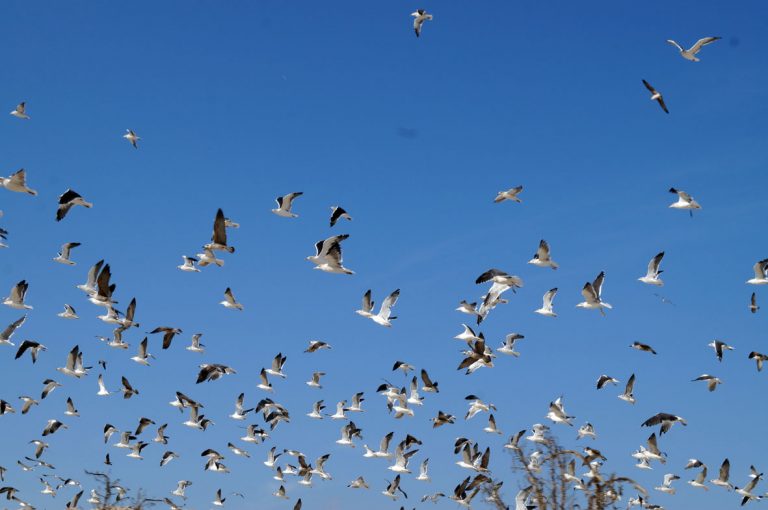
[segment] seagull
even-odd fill
[[[343,218],[351,222],[352,218],[345,210],[339,206],[331,206],[332,213],[330,219],[330,227],[334,227],[338,220]]]
[[[37,191],[27,187],[26,180],[26,172],[23,168],[8,176],[10,177],[0,177],[0,186],[10,191],[24,193],[34,196],[37,196]]]
[[[707,345],[715,350],[718,361],[722,362],[723,354],[725,350],[733,350],[735,349],[724,342],[718,340],[714,340]]]
[[[12,288],[8,297],[4,298],[3,304],[12,308],[19,309],[24,309],[31,310],[32,307],[24,303],[24,299],[29,286],[25,279],[19,282]],[[14,331],[18,326],[13,327]],[[1,338],[4,336],[5,332],[0,337]],[[13,331],[9,332],[12,336]],[[19,325],[24,322],[23,320]]]
[[[759,500],[765,496],[754,495],[752,492],[761,479],[760,475],[755,477],[750,476],[750,480],[746,486],[742,488],[735,486],[733,487],[736,493],[744,497],[743,498],[741,504],[743,506],[749,501],[754,499]]]
[[[310,387],[320,389],[323,387],[320,383],[320,378],[325,375],[325,372],[313,372],[311,380],[306,382],[306,384]]]
[[[286,195],[277,197],[276,200],[278,207],[277,209],[273,209],[270,211],[281,217],[294,218],[298,217],[298,215],[291,212],[292,205],[294,200],[299,196],[303,195],[303,192],[294,192]]]
[[[753,314],[757,312],[760,308],[757,304],[756,295],[757,294],[753,292],[751,296],[749,308],[751,312]]]
[[[543,238],[540,242],[537,252],[534,256],[528,263],[534,265],[538,267],[549,267],[555,271],[559,266],[555,261],[551,259],[550,254],[550,249],[549,245]]]
[[[203,248],[203,253],[198,253],[196,256],[198,260],[198,267],[205,267],[212,264],[221,267],[224,265],[224,261],[222,259],[218,259],[214,253],[210,248]],[[188,269],[187,269],[187,271],[193,271]]]
[[[313,403],[312,410],[310,413],[307,413],[307,416],[313,419],[323,419],[322,410],[326,409],[324,405],[324,400],[320,400]]]
[[[430,420],[433,424],[433,428],[437,428],[443,425],[448,424],[454,424],[456,419],[453,415],[445,413],[442,411],[438,410],[438,415]]]
[[[610,376],[606,375],[601,375],[598,379],[596,384],[596,388],[599,390],[603,388],[606,384],[610,383],[614,385],[615,385],[620,382],[616,379]]]
[[[225,308],[234,309],[241,311],[243,310],[243,305],[237,302],[231,290],[231,288],[227,287],[224,293],[226,299],[220,302]]]
[[[424,481],[428,482],[432,480],[429,476],[428,471],[429,458],[427,458],[421,462],[419,470],[419,474],[416,479],[418,481]]]
[[[557,314],[553,310],[553,301],[558,291],[558,288],[553,288],[546,292],[543,297],[543,302],[542,307],[534,311],[534,312],[544,316],[551,317],[557,317]]]
[[[523,429],[511,436],[507,443],[504,444],[504,448],[509,449],[516,450],[520,450],[519,441],[527,430]]]
[[[138,354],[130,359],[137,363],[145,366],[149,366],[148,358],[153,358],[155,357],[147,352],[148,338],[144,336],[144,338],[139,345]]]
[[[278,353],[273,359],[272,363],[270,368],[265,369],[265,372],[270,375],[284,378],[287,376],[283,373],[282,368],[286,361],[288,357],[282,355],[282,353]]]
[[[651,93],[651,100],[657,101],[662,109],[667,113],[669,112],[666,106],[662,95],[649,83],[644,79],[642,81],[644,85]]]
[[[331,349],[331,345],[323,341],[317,340],[310,340],[308,347],[304,352],[307,353],[313,353],[320,350],[327,349]]]
[[[399,487],[400,481],[400,473],[392,480],[388,485],[386,489],[381,493],[393,500],[399,499],[398,498],[397,490],[401,493],[407,498],[407,494]]]
[[[70,251],[75,248],[82,244],[78,242],[69,242],[71,243],[66,243],[61,246],[61,250],[58,254],[53,260],[59,263],[72,266],[77,264],[75,262],[70,260]]]
[[[361,475],[347,485],[348,488],[357,489],[368,489],[369,487],[368,483],[365,480]]]
[[[272,384],[268,381],[266,370],[262,367],[260,374],[260,383],[256,387],[265,391],[272,392],[273,390]]]
[[[178,328],[166,327],[158,327],[148,333],[151,334],[163,333],[163,338],[162,349],[168,349],[171,345],[173,339],[176,334],[182,333],[182,330]]]
[[[64,311],[56,315],[59,317],[66,319],[79,319],[74,308],[68,304],[64,304]]]
[[[602,315],[605,316],[604,308],[612,309],[611,305],[602,301],[601,296],[601,291],[605,276],[605,272],[603,270],[596,278],[593,283],[586,282],[581,292],[585,300],[575,306],[588,309],[599,309]]]
[[[348,238],[348,234],[333,236],[315,243],[316,255],[305,258],[315,264],[315,268],[325,272],[345,274],[354,274],[354,272],[342,266],[343,261],[341,247],[341,242]]]
[[[27,120],[31,118],[25,113],[26,109],[26,102],[20,102],[16,107],[10,114],[18,118]]]
[[[205,346],[200,341],[202,334],[198,333],[193,335],[191,340],[191,344],[185,348],[186,350],[197,353],[204,353],[205,349],[204,348]]]
[[[380,307],[379,311],[376,315],[370,314],[368,317],[376,323],[386,327],[391,327],[391,321],[398,317],[391,317],[391,309],[396,303],[399,297],[400,289],[397,289],[386,297]],[[373,304],[371,301],[371,307]]]
[[[663,286],[663,282],[659,276],[664,270],[659,270],[659,266],[663,258],[665,253],[662,251],[650,260],[647,268],[647,272],[645,276],[638,278],[639,281],[650,285]]]
[[[692,218],[693,215],[693,210],[702,208],[698,202],[690,195],[684,191],[672,187],[669,190],[670,193],[674,193],[678,195],[678,201],[668,207],[678,209],[688,210]]]
[[[717,486],[724,487],[730,490],[733,487],[729,481],[729,476],[730,464],[729,459],[726,458],[721,465],[719,472],[718,478],[710,480],[710,483]]]
[[[657,425],[661,425],[660,431],[660,435],[662,435],[668,431],[674,423],[678,422],[687,427],[687,421],[682,417],[662,412],[651,417],[640,425],[649,427]]]
[[[214,251],[225,251],[232,254],[235,250],[235,247],[227,245],[226,219],[221,208],[219,208],[214,220],[212,237],[210,243],[204,245],[203,249]],[[199,254],[197,255],[201,260],[201,266],[204,257]]]
[[[198,258],[190,257],[183,255],[182,257],[185,262],[181,265],[177,266],[177,268],[183,271],[188,272],[201,272],[195,265],[199,260]]]
[[[35,341],[29,340],[24,340],[21,344],[15,356],[15,359],[19,359],[28,349],[32,359],[33,364],[36,363],[39,352],[47,350],[45,346]]]
[[[455,339],[469,342],[477,340],[481,338],[476,335],[472,328],[466,325],[467,324],[462,324],[464,330],[459,334],[454,337]]]
[[[499,429],[497,427],[496,421],[494,416],[491,412],[488,419],[488,425],[482,431],[489,433],[494,433],[500,435],[504,433]]]
[[[88,208],[92,208],[93,204],[84,200],[81,195],[71,189],[67,189],[59,198],[58,207],[56,215],[56,221],[61,221],[73,206],[82,206]]]
[[[423,385],[421,390],[425,392],[435,393],[439,393],[438,382],[436,381],[433,382],[430,378],[426,370],[421,368],[420,376],[422,380]]]
[[[519,357],[520,353],[514,350],[514,345],[517,340],[524,339],[524,336],[517,333],[511,333],[505,336],[505,340],[501,347],[497,348],[498,352],[516,357]]]
[[[200,370],[196,382],[196,384],[209,381],[214,381],[225,375],[236,374],[235,370],[228,366],[220,364],[202,364],[199,366]]]
[[[577,440],[587,436],[596,439],[596,433],[592,424],[587,422],[578,429],[577,436]]]
[[[695,479],[686,482],[693,487],[708,490],[708,488],[705,484],[707,473],[707,466],[702,466],[701,470]]]
[[[707,383],[708,390],[711,392],[715,391],[718,385],[723,383],[720,379],[714,376],[707,374],[703,374],[692,381],[692,382],[701,381],[706,381]]]
[[[754,278],[749,279],[746,283],[754,285],[764,285],[768,284],[768,259],[764,259],[759,261],[753,266],[754,274]]]
[[[61,428],[65,429],[69,428],[65,424],[55,419],[49,419],[47,424],[42,433],[42,436],[46,436],[50,435],[54,433]]]
[[[629,347],[633,348],[637,350],[645,352],[649,352],[654,355],[658,354],[657,353],[651,346],[640,342],[635,341]]]
[[[675,488],[672,487],[672,482],[681,478],[677,475],[669,473],[664,475],[664,477],[662,485],[655,487],[655,490],[673,495],[675,494]]]
[[[686,50],[679,45],[676,41],[670,39],[666,41],[677,48],[683,58],[692,62],[699,62],[700,60],[695,55],[701,50],[703,46],[710,44],[722,38],[720,37],[706,37],[700,39],[690,48]]]
[[[49,394],[57,388],[62,386],[61,384],[51,379],[47,379],[43,381],[44,386],[41,395],[41,400],[46,398]]]
[[[0,345],[7,345],[12,346],[16,345],[10,341],[16,330],[23,325],[26,320],[27,316],[26,314],[9,325],[2,331],[0,331]]]
[[[548,418],[552,421],[556,423],[563,423],[573,427],[571,420],[576,417],[572,416],[568,416],[565,411],[562,401],[562,397],[558,397],[555,401],[550,403],[549,410],[546,416]]]
[[[419,9],[410,15],[414,17],[413,26],[416,37],[420,37],[422,27],[425,21],[433,19],[433,15],[428,13],[423,9]]]
[[[469,303],[465,300],[462,300],[459,305],[455,310],[469,315],[478,315],[477,308],[477,302]]]
[[[122,387],[121,390],[124,399],[129,399],[133,396],[139,394],[138,390],[134,389],[126,377],[122,375],[121,379],[121,383]]]
[[[494,200],[495,203],[499,203],[507,200],[516,202],[521,204],[522,200],[518,196],[523,190],[523,186],[517,186],[505,191],[500,191]]]
[[[130,142],[134,148],[138,148],[137,141],[141,139],[140,137],[136,135],[134,131],[130,129],[126,129],[126,134],[123,135],[123,139],[124,138]]]
[[[85,375],[87,375],[87,369],[91,367],[84,367],[82,364],[82,354],[79,349],[79,345],[77,345],[71,349],[67,357],[66,363],[64,367],[59,367],[55,369],[65,375],[73,377],[80,378]]]
[[[757,364],[757,370],[762,372],[763,363],[768,360],[768,355],[756,352],[757,351],[751,351],[748,357],[750,359],[755,359]]]
[[[635,374],[633,373],[628,380],[625,386],[624,394],[618,395],[618,398],[630,403],[630,404],[634,404],[636,401],[633,392],[633,388],[635,380]]]
[[[99,390],[97,393],[98,396],[108,396],[111,392],[108,391],[104,385],[103,376],[102,374],[99,374],[98,379],[98,384]]]

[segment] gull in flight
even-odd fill
[[[210,243],[204,245],[203,249],[214,251],[225,251],[232,254],[235,250],[235,247],[227,245],[226,219],[221,208],[218,208],[214,221],[212,237]],[[202,260],[200,265],[204,265],[202,263],[203,256],[198,254],[198,257]],[[215,260],[211,262],[217,265],[223,265],[215,262]]]
[[[286,195],[277,197],[276,201],[279,207],[270,211],[281,217],[294,218],[299,216],[291,211],[293,201],[299,196],[303,195],[303,192],[294,192]]]
[[[684,191],[672,187],[669,190],[670,193],[678,194],[678,201],[668,207],[678,209],[688,210],[692,218],[693,215],[693,210],[702,208],[698,202],[690,195]]]
[[[756,313],[760,308],[757,303],[756,294],[754,291],[751,296],[750,301],[749,309],[752,314]]]
[[[220,302],[225,308],[234,309],[241,311],[243,310],[243,306],[241,303],[237,302],[231,290],[231,288],[227,287],[224,293],[226,299]]]
[[[748,357],[750,359],[755,359],[757,364],[757,370],[762,372],[763,363],[768,360],[768,355],[756,352],[757,351],[751,351]]]
[[[605,272],[603,270],[596,278],[593,283],[586,282],[581,292],[585,300],[585,301],[576,305],[578,307],[589,309],[599,309],[602,315],[605,316],[604,308],[612,309],[611,304],[605,303],[601,300],[601,291],[605,276]]]
[[[201,272],[195,265],[199,260],[198,258],[190,257],[183,255],[182,257],[185,262],[181,265],[177,266],[177,268],[183,271],[188,272]]]
[[[317,340],[310,340],[308,347],[304,352],[307,353],[313,353],[320,350],[325,349],[332,349],[331,345],[323,341]]]
[[[559,266],[555,261],[551,259],[550,254],[550,249],[549,245],[543,238],[540,242],[537,252],[534,256],[528,263],[534,265],[538,267],[549,267],[555,271]]]
[[[699,62],[700,60],[696,56],[699,51],[705,46],[721,39],[721,37],[715,37],[707,37],[699,39],[692,47],[686,50],[675,41],[670,39],[666,42],[676,47],[679,51],[681,56],[687,60],[694,62]]]
[[[630,347],[640,351],[647,352],[652,353],[650,354],[656,355],[657,353],[651,346],[637,341],[630,345]]]
[[[341,242],[349,238],[348,234],[333,236],[315,243],[316,255],[305,258],[317,266],[313,269],[318,269],[325,272],[341,274],[354,274],[354,272],[344,267],[341,248]]]
[[[210,248],[203,248],[203,253],[199,253],[195,256],[199,259],[198,265],[201,267],[205,267],[211,264],[221,267],[224,265],[224,261],[222,259],[218,259],[214,253]]]
[[[678,422],[687,427],[687,421],[682,417],[662,412],[651,417],[640,425],[649,427],[657,425],[661,425],[660,431],[660,435],[665,434],[671,428],[674,423]]]
[[[707,374],[703,374],[692,381],[692,382],[701,381],[706,381],[707,383],[708,390],[711,392],[715,391],[718,385],[723,383],[720,379],[714,376]]]
[[[37,196],[37,191],[27,187],[26,180],[26,172],[23,168],[7,177],[0,177],[0,186],[10,191],[22,193],[26,193],[33,196]]]
[[[543,297],[543,302],[542,307],[534,311],[534,312],[544,316],[551,317],[557,317],[557,314],[553,310],[553,301],[558,291],[558,288],[553,288],[546,292]]]
[[[130,129],[126,129],[126,134],[123,135],[123,139],[124,138],[130,142],[134,148],[138,148],[137,142],[141,139],[134,131]]]
[[[563,423],[573,427],[571,420],[575,418],[574,416],[568,416],[564,410],[564,406],[562,401],[562,397],[558,397],[555,401],[550,403],[549,411],[546,416],[548,418],[552,421],[556,423]]]
[[[56,215],[56,221],[61,221],[67,214],[72,207],[77,205],[92,209],[93,204],[84,200],[81,195],[71,189],[67,189],[59,198],[58,207]]]
[[[478,311],[478,324],[483,321],[490,311],[498,304],[507,301],[501,300],[501,295],[508,290],[512,289],[513,293],[524,285],[522,279],[517,276],[509,274],[499,269],[492,268],[482,274],[476,279],[475,284],[481,284],[490,281],[493,283],[489,290],[483,298],[483,302]]]
[[[371,291],[370,289],[364,294],[362,309],[355,312],[362,316],[369,318],[377,324],[387,327],[391,327],[391,321],[395,320],[398,317],[391,316],[391,309],[396,303],[399,297],[400,289],[397,289],[385,298],[381,305],[378,313],[374,315],[372,311],[374,303],[371,299]]]
[[[707,345],[715,350],[718,361],[722,362],[723,354],[725,350],[734,350],[734,348],[726,343],[719,340],[714,340]]]
[[[351,222],[352,218],[346,211],[346,210],[339,206],[331,206],[332,213],[330,219],[330,227],[334,227],[338,220],[343,218]]]
[[[746,281],[746,283],[754,285],[764,285],[768,284],[768,259],[764,259],[757,262],[753,267],[754,273],[754,277]],[[754,293],[753,295],[753,301],[755,300]],[[757,305],[753,303],[753,305]],[[753,312],[757,310],[753,310]]]
[[[618,395],[618,398],[625,401],[631,403],[629,404],[634,404],[636,401],[633,393],[633,389],[635,381],[635,374],[633,373],[628,380],[625,386],[625,391],[620,395]]]
[[[726,458],[721,465],[719,471],[718,478],[710,480],[710,483],[717,486],[724,487],[730,490],[733,487],[729,481],[729,477],[730,465],[729,459]]]
[[[26,102],[20,102],[16,107],[10,114],[18,118],[27,120],[31,118],[26,114]]]
[[[681,478],[677,475],[669,473],[664,475],[663,484],[654,488],[655,490],[666,493],[671,495],[675,495],[675,488],[671,486],[673,481],[680,479]]]
[[[12,308],[19,309],[27,309],[31,311],[32,307],[24,303],[25,296],[29,286],[29,284],[23,279],[12,288],[9,296],[4,299],[3,304]]]
[[[26,320],[27,316],[25,315],[8,325],[3,331],[0,332],[0,345],[7,345],[12,346],[16,345],[10,341],[13,335],[17,329],[23,325]]]
[[[414,17],[413,26],[416,37],[420,37],[422,27],[425,21],[429,20],[433,20],[433,15],[428,13],[423,9],[419,9],[410,15]]]
[[[187,351],[198,353],[204,353],[205,349],[204,348],[205,346],[200,341],[202,334],[198,333],[193,335],[191,340],[191,344],[185,348]]]
[[[53,260],[56,262],[67,265],[77,265],[74,261],[70,260],[70,253],[72,249],[77,247],[82,244],[78,242],[69,242],[71,243],[66,243],[61,246],[61,250],[58,254]]]
[[[663,251],[652,258],[648,265],[646,275],[642,277],[638,278],[638,280],[646,284],[658,286],[663,286],[663,282],[660,277],[660,274],[664,271],[659,269],[660,264],[665,254]]]
[[[19,347],[15,355],[15,359],[19,359],[25,352],[25,351],[29,350],[33,364],[36,363],[38,356],[40,351],[46,351],[47,349],[44,345],[38,342],[31,340],[24,340]]]
[[[642,81],[644,85],[651,93],[651,100],[656,100],[664,112],[669,113],[669,111],[666,106],[663,97],[661,93],[656,90],[653,86],[644,79]]]
[[[523,190],[523,186],[517,186],[505,191],[500,191],[494,200],[495,203],[499,203],[507,200],[516,202],[521,204],[522,200],[518,196]]]
[[[514,346],[517,340],[526,338],[522,335],[517,333],[511,333],[505,336],[505,340],[501,347],[497,348],[497,351],[503,354],[510,355],[515,357],[519,357],[520,353],[514,350]]]
[[[469,315],[478,315],[477,308],[477,302],[469,303],[465,300],[462,300],[459,305],[455,310]]]

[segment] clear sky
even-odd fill
[[[82,469],[99,469],[107,451],[123,484],[164,498],[180,479],[191,479],[189,508],[208,508],[218,487],[248,496],[227,500],[227,509],[286,509],[301,496],[307,509],[400,508],[379,493],[392,476],[385,461],[362,459],[362,447],[338,447],[340,422],[306,418],[313,401],[323,398],[328,406],[365,390],[365,413],[354,418],[368,444],[377,444],[386,432],[411,433],[425,441],[412,466],[431,458],[432,484],[402,477],[410,509],[424,493],[451,491],[469,472],[454,465],[453,440],[462,435],[492,447],[492,473],[504,481],[509,500],[519,487],[502,446],[508,434],[544,422],[549,402],[561,394],[577,425],[593,422],[608,470],[632,476],[651,489],[669,472],[682,476],[675,497],[652,491],[652,500],[668,508],[735,509],[739,497],[716,487],[705,493],[684,484],[696,475],[682,470],[689,457],[707,462],[712,479],[725,456],[731,459],[733,483],[745,485],[750,463],[766,470],[765,395],[768,372],[758,374],[748,352],[768,352],[765,335],[768,293],[757,288],[764,309],[754,316],[748,310],[752,264],[768,255],[764,230],[768,89],[768,9],[761,1],[425,2],[77,2],[2,2],[2,109],[26,100],[30,121],[0,116],[1,176],[25,167],[37,198],[0,190],[1,227],[8,229],[10,248],[0,251],[0,296],[23,278],[30,283],[27,302],[35,307],[13,340],[36,339],[49,347],[34,367],[28,357],[14,362],[15,348],[0,346],[0,397],[20,407],[19,394],[39,395],[43,379],[52,377],[65,385],[29,413],[0,416],[1,464],[9,469],[5,483],[22,489],[19,496],[43,508],[62,508],[75,491],[66,488],[55,501],[39,494],[41,469],[25,474],[15,465],[51,417],[70,425],[50,438],[46,459],[63,475],[87,481]],[[469,317],[453,311],[460,299],[476,300],[485,292],[473,280],[491,266],[518,274],[526,286],[493,312],[481,329],[494,348],[508,332],[524,333],[520,358],[497,359],[495,368],[466,376],[457,371],[462,343],[452,339]],[[279,352],[287,354],[286,381],[274,380],[274,399],[290,408],[292,421],[279,426],[267,444],[249,447],[252,459],[235,458],[225,446],[245,433],[228,415],[241,390],[250,406],[265,395],[256,388],[259,370]],[[111,264],[121,310],[135,295],[141,328],[126,334],[129,352],[108,349],[94,337],[112,332],[77,288],[91,264],[102,258]],[[404,385],[407,379],[389,370],[398,358],[428,371],[441,387],[412,418],[395,422],[374,390],[385,379]],[[310,460],[330,452],[327,469],[335,478],[308,490],[288,481],[289,503],[269,495],[279,486],[262,462],[272,446],[302,450]],[[169,448],[182,457],[159,469],[163,446],[152,443],[137,462],[101,442],[104,423],[132,430],[142,415],[168,425]],[[242,226],[229,234],[236,251],[222,267],[187,275],[174,267],[210,239],[211,222],[218,207]],[[670,459],[650,472],[637,470],[630,455],[651,433],[639,424],[659,411],[682,415],[690,425],[675,428],[659,443]],[[305,260],[317,239],[348,232],[343,255],[354,276],[323,274]],[[501,437],[484,434],[485,415],[434,430],[428,420],[440,409],[463,417],[469,392],[496,404]],[[369,287],[377,302],[399,287],[395,327],[385,329],[352,313]],[[178,389],[202,402],[216,424],[203,434],[180,425],[187,418],[166,404]],[[158,357],[148,369],[129,361],[146,330],[163,325],[185,330],[168,352],[151,336],[150,351]],[[576,308],[582,285],[605,270],[604,299],[615,307],[606,315]],[[107,387],[117,389],[124,374],[142,394],[130,400],[95,396],[98,359],[108,360]],[[595,391],[594,382],[603,372],[622,380],[637,374],[634,407],[616,399],[621,387]],[[94,370],[79,382],[55,372],[76,343]],[[70,186],[94,204],[55,223],[56,198]],[[701,51],[699,64],[686,61],[664,40],[674,38],[686,47],[708,34],[724,38]],[[658,289],[638,283],[650,257],[663,250],[666,287]],[[703,205],[693,217],[671,209],[670,185],[688,191]],[[226,363],[238,374],[195,386],[198,363]],[[301,190],[293,221],[270,214],[275,196]],[[561,267],[557,272],[526,264],[544,237]],[[203,472],[202,449],[226,451],[230,475]],[[559,287],[555,320],[532,314],[551,287]],[[51,262],[62,242],[79,241],[72,268]],[[435,15],[416,40],[409,13],[421,6]],[[523,184],[522,204],[493,204],[497,191]],[[246,308],[242,314],[217,305],[229,285]],[[328,229],[331,205],[342,205],[355,219]],[[707,344],[716,337],[736,347],[720,364]],[[714,394],[691,380],[706,372],[725,381]],[[664,94],[670,115],[649,100],[643,77]],[[572,428],[550,424],[566,446],[583,447]],[[182,348],[199,331],[208,350],[201,357]],[[302,352],[310,338],[330,342],[334,349],[310,355]],[[82,320],[65,321],[56,317],[65,302],[74,305]],[[315,369],[327,372],[322,391],[304,385]],[[636,339],[650,344],[660,353],[655,357],[627,348]],[[363,474],[372,490],[352,492],[345,484]],[[20,317],[19,311],[0,306],[0,328]],[[121,136],[128,127],[142,136],[136,151]],[[63,416],[66,397],[73,397],[81,418]]]

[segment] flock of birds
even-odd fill
[[[411,465],[424,442],[409,433],[388,432],[375,447],[363,442],[362,430],[355,421],[363,413],[364,392],[357,392],[348,400],[338,401],[333,414],[327,413],[324,399],[317,400],[306,415],[311,420],[329,419],[342,424],[336,445],[361,449],[363,458],[388,460],[392,479],[380,489],[382,496],[395,500],[408,497],[401,483],[430,482],[429,458],[422,458],[416,470]],[[227,450],[203,448],[201,466],[208,472],[229,473],[225,456],[251,457],[247,447],[269,442],[292,417],[292,411],[272,397],[275,382],[286,378],[286,354],[277,353],[269,366],[260,369],[256,389],[266,394],[249,408],[243,392],[236,397],[229,419],[261,421],[247,426],[245,436],[228,441]],[[465,346],[457,368],[468,374],[493,367],[497,355],[519,357],[516,344],[524,335],[509,333],[500,347],[490,347],[478,329],[497,306],[508,303],[509,291],[514,293],[525,285],[521,277],[493,267],[479,275],[474,283],[487,287],[478,301],[461,300],[456,310],[471,317],[475,326],[465,324],[455,338]],[[57,499],[58,492],[72,490],[66,509],[76,510],[85,490],[79,481],[59,474],[45,459],[46,450],[56,447],[53,437],[72,427],[80,412],[71,398],[67,398],[64,418],[49,418],[37,437],[30,440],[30,455],[16,461],[17,472],[0,465],[0,498],[29,510],[37,505],[12,482],[22,474],[42,470],[40,495]],[[30,392],[15,399],[0,399],[0,415],[35,413],[36,406],[53,414],[45,400],[62,385],[57,377],[79,380],[98,370],[96,394],[104,398],[117,394],[128,400],[142,394],[125,376],[120,376],[120,388],[107,389],[107,364],[100,360],[98,369],[86,363],[80,345],[74,345],[56,374],[44,375],[40,396]],[[89,269],[85,282],[77,286],[90,304],[104,310],[98,319],[115,327],[111,337],[99,337],[105,347],[127,351],[131,347],[124,337],[140,326],[136,319],[137,300],[133,298],[124,312],[117,310],[110,265],[101,259]],[[490,472],[491,448],[463,436],[453,444],[458,466],[469,473],[452,491],[425,494],[420,501],[434,503],[445,497],[469,509],[483,486],[493,484],[488,502],[501,501],[502,482]],[[263,464],[280,485],[273,496],[291,500],[285,485],[290,476],[305,488],[332,479],[332,455],[327,453],[313,459],[303,452],[273,445],[263,453]],[[180,455],[169,448],[168,424],[137,416],[137,427],[124,428],[104,423],[102,440],[113,447],[104,455],[104,464],[112,465],[111,456],[120,449],[131,459],[141,460],[151,442],[161,448],[160,468]],[[426,397],[441,391],[427,370],[396,359],[392,369],[410,377],[408,387],[382,383],[376,390],[393,419],[414,418]],[[29,357],[33,366],[47,349],[41,342],[26,339],[16,344],[13,340],[34,309],[26,300],[29,283],[24,279],[12,286],[1,304],[23,313],[0,332],[0,347],[12,347],[15,359]],[[235,248],[229,242],[228,231],[240,227],[220,209],[215,214],[211,238],[196,256],[183,255],[179,270],[190,273],[224,265],[224,254],[235,256]],[[729,459],[722,461],[716,478],[708,480],[708,465],[691,458],[683,468],[699,470],[688,483],[692,487],[708,491],[708,484],[738,494],[742,505],[766,497],[755,490],[764,475],[753,467],[743,487],[731,484]],[[639,469],[651,469],[654,463],[665,465],[669,461],[657,443],[675,424],[688,425],[684,417],[661,411],[642,422],[642,427],[660,427],[632,455]],[[343,262],[342,245],[349,235],[341,234],[318,241],[307,259],[317,270],[333,274],[355,275]],[[522,440],[534,447],[527,469],[539,473],[545,460],[536,447],[549,441],[550,426],[537,423],[512,435],[503,448],[518,451]],[[377,309],[370,289],[364,293],[358,315],[382,327],[393,327],[400,288],[386,295]],[[188,416],[180,425],[202,431],[215,423],[205,412],[205,405],[178,390],[169,404]],[[586,480],[600,476],[605,457],[591,445],[582,449],[587,472],[579,475],[572,461],[564,478],[575,490],[586,490]],[[601,271],[593,281],[584,284],[577,307],[607,315],[613,307],[602,297],[606,273]],[[496,405],[473,395],[467,395],[465,421],[486,414],[485,434],[502,434],[495,417]],[[70,188],[60,194],[54,218],[61,222],[75,206],[90,208],[94,205]],[[230,366],[207,362],[200,364],[196,384],[203,384],[238,373]],[[24,168],[0,180],[5,191],[37,196],[37,191],[29,187]],[[546,418],[554,425],[574,426],[575,417],[567,414],[562,396],[550,401]],[[193,480],[181,480],[160,500],[172,510],[181,509]],[[664,251],[651,258],[644,275],[637,277],[642,284],[660,287]],[[272,213],[284,219],[298,219],[294,209],[301,191],[278,197]],[[557,271],[549,242],[542,240],[528,264]],[[184,333],[179,327],[158,326],[147,333],[161,336],[161,350],[171,350],[174,339]],[[678,199],[668,207],[692,212],[702,207],[687,191],[669,188]],[[670,39],[683,58],[696,63],[701,49],[721,38],[705,37],[686,50]],[[128,360],[147,367],[155,357],[150,351],[149,337],[144,337]],[[757,261],[747,285],[768,285],[768,259]],[[557,288],[547,290],[537,314],[554,320]],[[64,243],[53,261],[74,267],[73,252],[81,243]],[[536,509],[529,486],[516,493],[516,510]],[[662,509],[649,501],[649,492],[638,486],[638,496],[627,500],[628,506]],[[498,193],[494,202],[521,203],[522,185]],[[656,491],[674,495],[679,474],[666,473]],[[434,17],[422,9],[412,13],[414,33],[419,37],[425,23]],[[459,418],[442,410],[429,420],[434,428],[452,425]],[[632,373],[618,398],[630,405],[636,403],[633,389],[636,378]],[[245,307],[227,287],[220,305],[241,312]],[[353,218],[343,207],[332,206],[329,227]],[[185,350],[202,355],[206,352],[200,334],[194,334]],[[594,426],[587,421],[578,427],[578,440],[597,438]],[[705,382],[710,393],[723,382],[714,375],[703,374],[692,381]],[[212,505],[222,507],[231,496],[244,497],[240,492],[225,494],[220,488],[213,496]],[[309,355],[332,348],[328,343],[312,339],[304,352]],[[313,372],[306,384],[309,390],[321,390],[324,371]],[[620,383],[618,379],[603,373],[596,381],[597,391]],[[710,345],[719,361],[732,347],[716,339]],[[644,79],[644,84],[664,111],[669,112],[662,94]],[[361,475],[347,484],[350,489],[367,490],[372,486]],[[72,304],[65,304],[60,319],[75,320],[80,318]],[[9,113],[18,119],[30,120],[25,101]],[[748,355],[761,371],[768,355],[753,351]],[[629,347],[656,356],[654,347],[636,341]],[[140,138],[132,129],[122,136],[136,149]],[[94,488],[86,502],[98,506],[103,502]],[[753,314],[759,310],[756,294],[752,292],[749,308]],[[9,233],[0,227],[0,240],[7,241]],[[294,510],[302,508],[302,498],[295,498]],[[119,500],[126,490],[117,486]]]

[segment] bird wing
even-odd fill
[[[581,292],[587,303],[595,303],[599,302],[598,296],[593,287],[592,283],[586,283],[583,288]]]
[[[644,85],[652,94],[656,94],[657,92],[651,84],[649,83],[644,79],[642,81]]]
[[[664,256],[665,252],[660,252],[649,262],[647,270],[647,276],[655,276],[659,274],[659,266]]]
[[[604,271],[600,271],[602,272],[597,276],[592,285],[597,298],[599,300],[601,296],[602,287],[605,277]]]
[[[492,279],[496,276],[506,276],[507,273],[498,269],[492,268],[482,274],[476,279],[475,283],[478,284],[484,283]]]
[[[225,217],[223,212],[221,208],[219,208],[216,214],[213,227],[212,241],[217,244],[225,246],[227,245],[227,239],[225,223]]]
[[[389,295],[383,302],[380,310],[378,315],[384,319],[389,319],[391,313],[391,309],[396,303],[399,297],[400,289],[397,289]]]
[[[536,253],[536,257],[541,260],[549,260],[550,254],[550,248],[547,242],[543,238],[540,242],[538,249]]]
[[[554,298],[558,291],[558,288],[554,288],[546,292],[543,298],[543,307],[546,308],[551,308],[553,303]]]
[[[684,50],[676,41],[669,39],[671,40],[667,40],[668,43],[676,47],[680,52],[684,51]]]
[[[720,37],[706,37],[698,40],[688,51],[695,55],[700,51],[703,46],[710,44],[722,38]]]
[[[373,309],[374,303],[371,299],[371,289],[369,289],[364,295],[362,299],[362,310],[368,312],[369,312]]]

